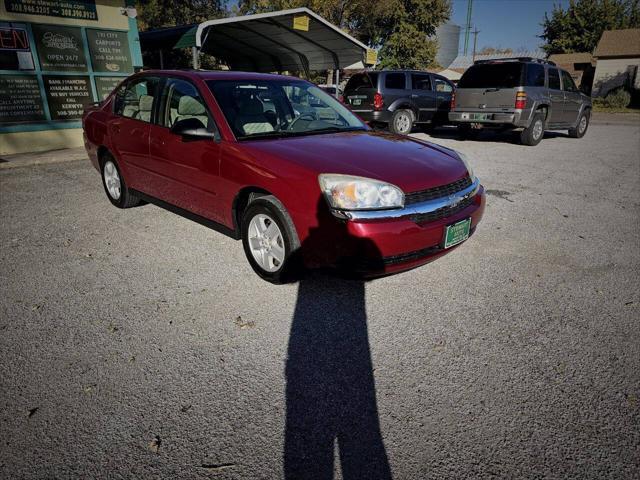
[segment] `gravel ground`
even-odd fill
[[[1,258],[0,293],[0,478],[158,478],[249,479],[310,478],[382,479],[515,478],[640,479],[640,157],[640,126],[593,125],[581,141],[550,133],[538,147],[524,147],[494,135],[462,143],[443,130],[433,140],[466,152],[489,193],[486,215],[476,234],[454,253],[418,270],[365,283],[312,274],[298,284],[276,287],[260,280],[246,263],[240,243],[156,207],[116,210],[106,199],[97,174],[86,161],[0,171]]]

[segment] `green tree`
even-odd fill
[[[139,27],[141,31],[164,27],[171,27],[179,25],[186,25],[200,22],[211,19],[219,18],[227,16],[226,0],[138,0],[136,6],[138,14],[137,19]]]
[[[543,32],[540,38],[544,39],[545,43],[542,47],[547,54],[583,52],[593,52],[604,30],[635,28],[640,27],[640,9],[639,0],[570,0],[566,10],[556,4],[553,9],[550,16],[546,13],[542,24]]]
[[[138,26],[141,31],[165,27],[171,27],[199,23],[206,20],[228,16],[229,11],[226,6],[226,0],[138,0],[136,6],[138,14],[137,18]],[[191,52],[185,49],[176,50],[170,48],[162,50],[164,67],[179,68],[190,68],[192,64]],[[144,64],[148,66],[160,67],[160,51],[143,51]],[[200,58],[202,68],[210,69],[218,66],[217,61],[209,55],[205,55]]]

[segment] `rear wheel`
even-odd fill
[[[525,145],[534,146],[538,144],[542,139],[544,135],[545,125],[545,117],[542,111],[535,113],[531,122],[530,126],[526,128],[520,133],[520,137],[521,143]]]
[[[140,203],[140,199],[131,193],[127,187],[123,177],[115,159],[109,154],[104,154],[101,160],[101,169],[103,185],[108,198],[113,205],[119,208],[128,208],[136,206]]]
[[[273,196],[269,195],[255,199],[248,205],[243,215],[241,228],[243,245],[246,256],[253,270],[262,278],[274,284],[282,284],[292,280],[298,268],[296,254],[300,246],[295,228],[289,215],[282,203]]]
[[[575,128],[569,129],[568,133],[570,137],[575,138],[580,138],[584,136],[587,130],[589,123],[590,118],[589,111],[586,111],[581,114],[577,124]]]
[[[391,120],[389,124],[389,128],[391,132],[399,134],[407,135],[412,131],[413,125],[413,113],[409,110],[396,110],[393,114]]]

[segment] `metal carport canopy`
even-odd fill
[[[212,20],[199,24],[195,36],[196,47],[202,52],[223,60],[233,70],[264,72],[301,71],[339,69],[365,59],[367,50],[366,46],[307,8],[296,8],[287,10]]]

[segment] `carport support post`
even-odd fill
[[[195,70],[199,69],[199,62],[198,53],[199,55],[198,48],[195,46],[193,46],[192,49],[192,55],[193,69]]]
[[[336,76],[335,80],[336,92],[336,97],[340,96],[339,95],[338,90],[339,86],[339,82],[340,76],[339,68],[336,68]]]

